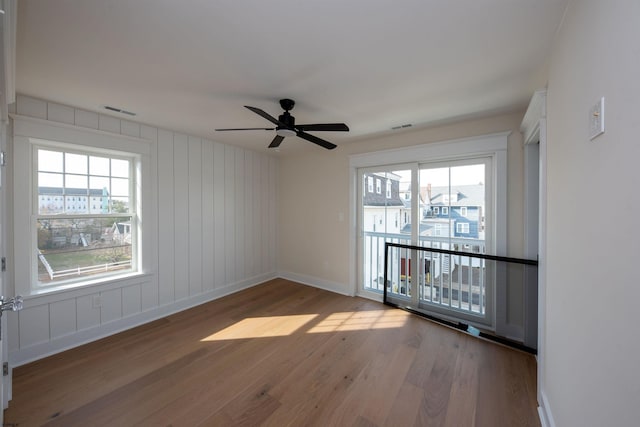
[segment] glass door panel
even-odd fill
[[[359,255],[361,268],[360,285],[362,290],[381,294],[384,290],[384,258],[385,241],[411,245],[412,240],[414,215],[412,211],[411,179],[412,175],[411,169],[364,169],[359,171],[360,190],[359,201],[360,236],[359,247]],[[386,289],[399,295],[411,296],[411,260],[407,254],[397,253],[397,262],[393,263]]]
[[[491,202],[487,197],[487,184],[490,177],[490,159],[475,159],[477,160],[421,165],[419,173],[419,185],[421,198],[419,244],[423,247],[474,253],[487,253],[486,235],[487,231],[486,211]],[[424,309],[479,321],[488,320],[487,313],[487,271],[484,260],[464,256],[425,251],[420,253],[420,263],[425,272],[418,285],[419,305]]]

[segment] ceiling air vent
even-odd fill
[[[393,130],[397,130],[410,127],[413,125],[411,124],[405,124],[397,126],[390,128]]]
[[[133,116],[137,115],[136,114],[136,113],[125,110],[118,108],[110,106],[104,106],[104,108],[111,111],[128,115]]]

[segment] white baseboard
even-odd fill
[[[541,391],[540,394],[542,401],[538,407],[538,413],[542,427],[555,427],[555,423],[552,416],[550,409],[549,403],[545,394],[544,391]]]
[[[126,317],[90,328],[78,331],[49,341],[18,349],[9,353],[9,363],[12,368],[82,345],[104,338],[113,334],[127,330],[193,307],[203,304],[257,285],[277,277],[278,276],[272,273],[258,276],[223,287],[209,291]]]
[[[349,290],[347,285],[318,278],[311,276],[285,271],[279,271],[278,276],[282,278],[303,284],[336,293],[348,296],[354,296],[354,293]]]

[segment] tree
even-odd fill
[[[129,211],[128,203],[125,202],[121,200],[112,200],[111,203],[111,209],[112,213],[128,213]]]

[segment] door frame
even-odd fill
[[[9,124],[8,117],[9,105],[15,103],[15,56],[17,13],[17,0],[0,0],[0,8],[3,12],[0,17],[0,151],[8,153]],[[9,228],[7,213],[7,199],[11,190],[8,186],[8,174],[6,166],[0,166],[0,257],[6,257],[10,242],[8,238]],[[9,373],[6,378],[0,372],[0,399],[3,409],[7,408],[12,392],[11,381],[12,375],[11,368],[9,365]],[[8,333],[7,316],[5,315],[0,318],[1,337],[0,344],[0,360],[3,364],[8,362]],[[6,296],[13,291],[12,275],[3,270],[0,274],[0,295]],[[3,424],[3,413],[0,412],[0,424]]]
[[[538,144],[538,224],[537,247],[538,251],[537,322],[537,395],[540,413],[544,414],[545,398],[542,392],[545,388],[542,374],[545,368],[545,357],[546,343],[545,339],[546,323],[546,288],[547,284],[546,275],[547,215],[547,136],[546,105],[547,89],[542,89],[535,92],[531,99],[520,128],[525,146],[529,144]],[[529,239],[536,239],[535,235],[529,235]],[[526,246],[533,246],[533,242]]]

